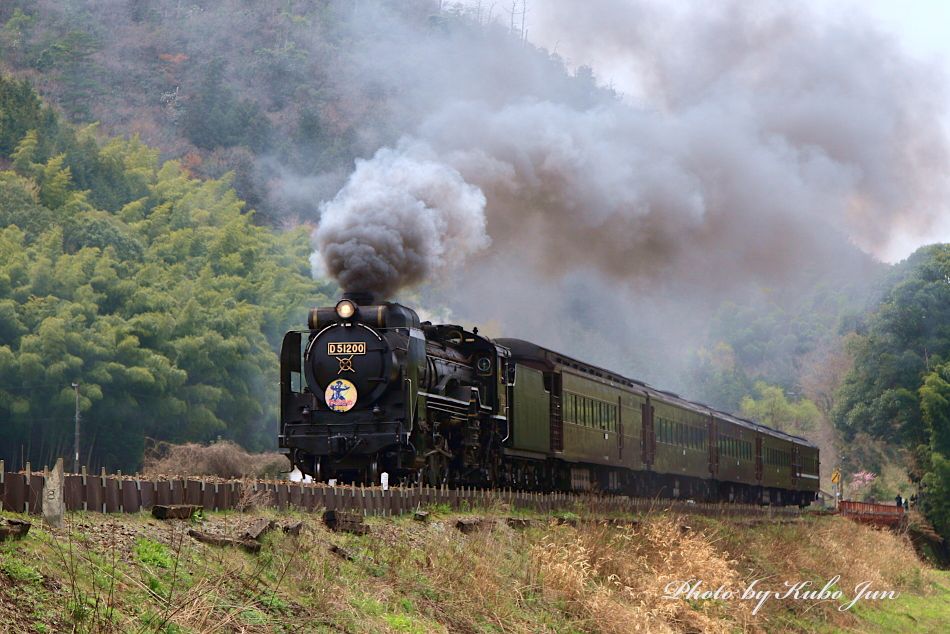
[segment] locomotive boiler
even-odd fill
[[[383,471],[398,481],[437,485],[502,486],[533,490],[597,491],[706,500],[805,505],[818,492],[819,448],[809,441],[710,407],[520,339],[490,339],[457,325],[422,323],[414,310],[394,302],[376,302],[367,294],[349,293],[333,307],[311,309],[307,329],[285,334],[280,357],[281,395],[279,445],[295,467],[318,480],[375,483]]]

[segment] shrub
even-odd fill
[[[145,457],[143,473],[153,475],[204,476],[215,476],[223,478],[240,478],[244,477],[275,478],[288,469],[289,464],[285,456],[276,452],[250,453],[232,441],[219,441],[206,446],[194,443],[179,444],[157,443]]]

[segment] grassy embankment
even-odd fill
[[[940,631],[950,619],[950,577],[919,562],[906,538],[852,524],[839,518],[812,519],[793,525],[746,526],[740,521],[653,514],[634,527],[557,525],[537,515],[529,528],[515,530],[502,523],[492,529],[465,536],[454,528],[456,514],[438,508],[426,525],[407,518],[371,521],[371,534],[362,536],[329,533],[314,515],[264,515],[281,521],[302,518],[306,525],[299,538],[276,530],[266,535],[260,554],[198,543],[186,534],[189,527],[238,536],[256,515],[215,513],[191,522],[159,522],[146,515],[112,516],[69,514],[67,529],[54,531],[35,525],[25,540],[0,544],[0,631],[233,632],[546,632]],[[755,578],[767,589],[781,590],[783,581],[812,581],[819,587],[836,575],[842,576],[837,585],[849,598],[858,582],[901,593],[895,601],[863,602],[848,612],[838,612],[839,601],[768,600],[756,615],[753,600],[664,600],[664,586],[675,580],[703,579],[703,589],[724,586],[742,591]]]

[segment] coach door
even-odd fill
[[[623,463],[624,450],[624,434],[623,409],[622,397],[618,395],[617,402],[617,425],[618,447],[618,458],[621,464]]]
[[[649,469],[654,462],[656,446],[655,444],[654,421],[654,409],[648,397],[646,402],[641,405],[642,420],[641,447],[642,458],[645,468]]]
[[[762,448],[762,437],[760,433],[757,433],[755,441],[755,479],[758,483],[762,481],[763,473]]]
[[[562,374],[554,371],[551,375],[550,404],[550,452],[563,452],[564,447],[563,436],[562,391]]]
[[[710,415],[708,419],[707,439],[708,445],[709,472],[714,479],[718,476],[719,464],[718,437],[718,426],[714,416]]]
[[[800,455],[799,446],[793,444],[792,449],[792,458],[790,467],[791,471],[791,480],[792,488],[797,488],[798,484],[798,479],[800,476]]]

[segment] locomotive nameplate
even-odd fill
[[[366,342],[338,342],[336,343],[327,343],[327,354],[331,356],[342,355],[366,355]]]

